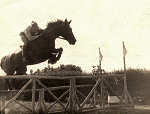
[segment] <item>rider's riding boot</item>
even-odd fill
[[[22,58],[23,62],[26,62],[27,60],[25,55],[26,49],[26,45],[23,45],[22,50]]]

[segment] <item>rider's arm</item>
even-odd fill
[[[29,41],[30,40],[31,40],[32,37],[31,32],[31,26],[27,27],[27,29],[25,30],[25,34]]]
[[[41,35],[36,35],[34,36],[30,36],[33,38],[30,40],[34,40],[40,36]]]

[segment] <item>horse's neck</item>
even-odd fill
[[[51,39],[53,40],[50,40],[50,48],[55,48],[55,39]]]
[[[57,35],[58,31],[58,30],[50,28],[51,29],[46,29],[42,32],[41,37],[46,37],[47,41],[48,42],[49,42],[50,49],[51,48],[55,48],[55,41],[57,37],[58,39],[58,33]]]
[[[49,45],[49,48],[55,48],[55,41],[57,37],[54,33],[54,35],[50,34],[52,35],[47,35],[47,41]]]

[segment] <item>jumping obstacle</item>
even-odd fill
[[[125,112],[132,110],[133,110],[134,105],[131,97],[127,89],[126,79],[126,75],[122,74],[99,74],[95,76],[48,76],[30,75],[10,76],[0,77],[0,79],[21,79],[28,80],[24,85],[19,91],[15,90],[10,91],[2,90],[0,92],[0,96],[2,92],[11,93],[13,93],[10,98],[6,98],[5,96],[1,96],[1,112],[5,112],[11,106],[13,106],[13,102],[23,108],[25,114],[33,113],[35,114],[40,112],[41,111],[45,113],[54,113],[63,112],[74,113],[95,111],[106,112],[110,111]],[[70,84],[61,86],[55,87],[48,87],[42,83],[41,79],[45,79],[50,80],[54,79],[57,80],[68,80]],[[19,100],[19,96],[23,95],[25,92],[29,92],[29,90],[32,94],[32,98],[31,102],[26,102]],[[120,101],[117,103],[113,103],[111,104],[108,100],[108,99],[111,95],[116,97]],[[49,102],[45,101],[45,95],[46,91],[52,98],[53,96],[54,101],[53,102]],[[90,84],[92,83],[77,84],[79,79],[82,80],[88,79],[92,81],[94,83]],[[64,92],[60,95],[59,96],[55,95],[55,90],[64,90]],[[35,95],[36,97],[36,93],[40,94],[38,100],[36,100]],[[88,88],[87,94],[81,91],[87,89]],[[30,85],[32,85],[32,89],[30,89],[26,88]],[[42,87],[37,89],[37,85]],[[116,85],[113,88],[112,85]],[[121,88],[118,84],[116,83],[120,84]],[[115,80],[119,80],[117,82]],[[110,82],[111,79],[111,84]]]

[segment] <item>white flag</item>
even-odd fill
[[[126,50],[124,42],[123,43],[123,56],[125,57],[127,53],[127,50]]]
[[[99,62],[101,63],[103,56],[100,50],[100,47],[99,49]]]

